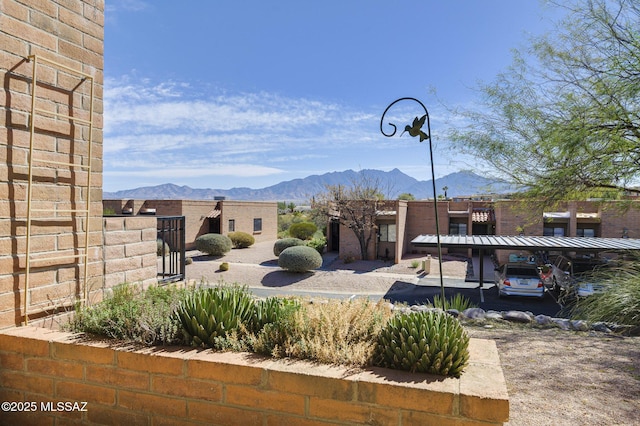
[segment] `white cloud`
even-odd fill
[[[118,170],[106,171],[104,174],[108,177],[147,178],[151,177],[164,179],[164,183],[173,178],[196,178],[222,176],[251,177],[265,176],[284,173],[284,171],[280,169],[249,164],[241,164],[231,165],[214,163],[206,166],[194,167],[178,167],[168,168],[157,167],[132,170]],[[151,167],[151,165],[146,166]]]

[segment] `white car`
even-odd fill
[[[541,298],[545,297],[545,288],[536,265],[520,263],[508,263],[501,266],[495,270],[496,278],[496,285],[499,297],[506,296],[529,296]]]

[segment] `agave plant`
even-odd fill
[[[275,323],[286,311],[293,311],[300,308],[299,300],[288,298],[274,297],[270,297],[264,300],[258,301],[254,304],[254,310],[249,327],[251,331],[258,332],[267,324]]]
[[[248,324],[254,314],[254,302],[250,295],[243,287],[217,287],[215,288],[206,288],[195,291],[184,300],[177,309],[176,314],[182,326],[186,343],[196,346],[215,347],[215,338],[224,337],[232,331],[237,330],[241,324]]]
[[[443,312],[435,310],[426,312],[414,312],[393,317],[379,335],[375,361],[377,365],[389,368],[441,375],[459,377],[469,359],[469,354],[468,350],[469,338],[458,320]]]

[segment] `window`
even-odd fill
[[[467,235],[467,223],[450,223],[449,226],[449,235]]]
[[[578,237],[594,237],[596,236],[595,231],[595,229],[591,228],[578,228],[576,231]]]
[[[396,242],[396,224],[380,224],[379,227],[380,241],[387,242]]]
[[[545,226],[543,229],[543,236],[546,236],[561,237],[565,236],[565,228],[563,227],[549,227]]]
[[[235,219],[229,219],[228,224],[228,232],[235,232]]]
[[[253,231],[254,233],[263,231],[262,230],[262,219],[260,218],[254,218],[254,222]]]

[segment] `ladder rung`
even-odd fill
[[[54,116],[59,118],[63,118],[68,119],[72,121],[77,121],[86,124],[91,124],[90,120],[83,119],[65,114],[55,112],[39,108],[34,108],[34,111]]]
[[[76,74],[84,77],[84,78],[93,80],[93,76],[77,70],[67,66],[60,63],[46,58],[38,55],[29,55],[28,58],[30,60],[37,59],[35,60],[48,63]]]
[[[52,257],[34,258],[30,258],[31,263],[32,262],[47,261],[57,260],[70,259],[76,259],[85,258],[87,257],[87,253],[83,253],[85,254],[70,255],[56,256]],[[29,255],[34,257],[34,254]]]
[[[78,163],[64,162],[52,161],[35,158],[32,161],[49,164],[64,165],[62,166],[76,167],[84,169],[88,169],[91,167],[87,165],[77,164]]]
[[[87,213],[90,211],[87,209],[31,209],[32,212],[41,212],[60,213]]]

